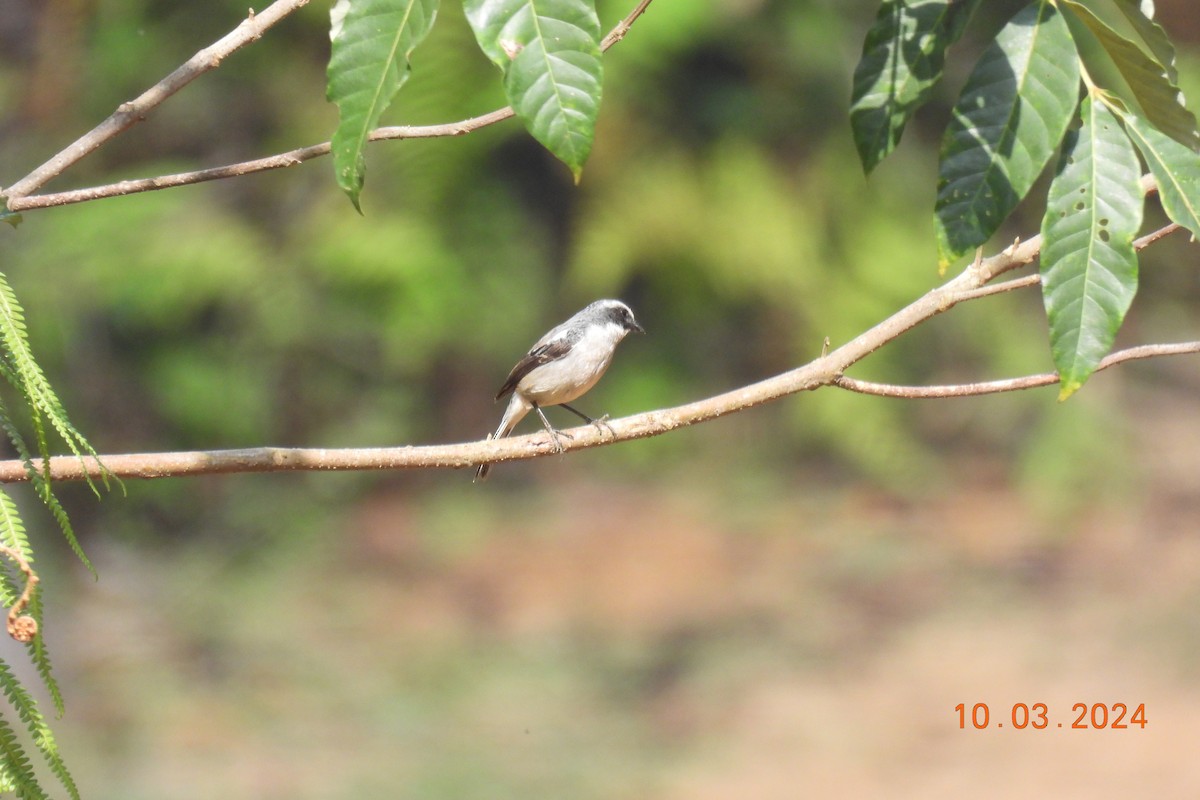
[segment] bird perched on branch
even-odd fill
[[[544,335],[514,367],[496,395],[496,401],[511,393],[512,397],[492,439],[506,437],[530,410],[536,411],[557,449],[562,452],[561,435],[549,422],[542,410],[546,406],[560,405],[591,424],[600,423],[567,404],[584,394],[594,386],[611,363],[616,347],[630,331],[645,333],[628,306],[618,300],[606,299],[595,301]],[[487,479],[491,464],[482,464],[477,469],[475,481]]]

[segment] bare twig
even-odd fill
[[[1134,245],[1135,249],[1140,250],[1149,246],[1161,239],[1180,230],[1181,226],[1177,223],[1172,223],[1135,240]]]
[[[218,41],[199,51],[186,62],[134,100],[122,104],[104,121],[2,193],[9,199],[9,209],[15,211],[14,201],[36,190],[109,140],[141,121],[148,112],[200,75],[219,66],[223,59],[245,45],[260,38],[263,32],[294,11],[307,4],[308,0],[278,0],[258,14],[252,11],[235,29]]]
[[[797,393],[831,385],[852,389],[865,384],[844,377],[845,370],[913,327],[962,302],[987,295],[978,291],[999,275],[1031,262],[1039,255],[1040,237],[1033,237],[989,258],[977,260],[956,276],[847,343],[798,368],[748,386],[674,408],[652,411],[611,421],[602,432],[590,424],[570,430],[571,438],[561,442],[565,450],[581,449],[664,434],[678,428],[711,420]],[[108,474],[123,478],[153,478],[210,474],[302,470],[383,470],[474,467],[479,464],[536,458],[558,452],[554,443],[543,433],[458,444],[359,449],[258,448],[235,450],[110,455],[101,457]],[[97,461],[66,456],[50,458],[49,471],[54,480],[78,480],[88,475],[99,477],[102,473]],[[1104,367],[1135,358],[1195,351],[1192,344],[1151,345],[1114,354],[1105,360]],[[0,461],[0,483],[28,480],[23,463],[19,461]],[[1036,284],[1032,279],[1018,279],[1011,288]],[[1046,380],[1045,376],[1032,376],[1031,381]],[[1030,388],[1012,384],[1011,389]]]
[[[1057,373],[1044,373],[1017,378],[964,384],[931,386],[907,386],[878,383],[840,376],[833,381],[832,385],[858,393],[887,397],[914,399],[934,399],[973,396],[1016,391],[1058,384],[1060,379]],[[1127,361],[1173,355],[1194,354],[1200,352],[1200,342],[1186,342],[1173,344],[1156,344],[1133,347],[1112,353],[1101,361],[1096,368],[1097,372]]]
[[[956,298],[958,302],[976,299],[1032,286],[1040,283],[1040,275],[1035,273],[1000,283],[990,285],[971,290],[965,291]]]
[[[110,132],[106,126],[122,113],[119,109],[114,115],[62,153],[8,190],[8,210],[15,212],[59,206],[240,176],[270,170],[290,167],[330,153],[330,142],[324,142],[261,158],[207,169],[132,180],[67,191],[37,195],[29,195],[52,177],[117,133],[133,124],[137,118]],[[397,126],[381,127],[369,134],[370,141],[461,136],[511,118],[516,114],[510,106],[456,122],[423,126]],[[601,49],[606,51],[623,39],[636,20],[646,11],[652,0],[643,0],[602,40]],[[34,177],[86,141],[88,147],[72,160],[66,160],[42,180],[32,182]],[[107,134],[92,143],[89,137],[97,137],[103,128]],[[292,5],[302,5],[308,0],[291,0]],[[186,64],[163,81],[167,81],[185,68]],[[267,11],[252,19],[260,22]],[[236,29],[222,43],[236,34]],[[279,1],[270,8],[284,4]],[[187,63],[197,60],[201,53]]]
[[[648,8],[653,0],[641,0],[633,10],[605,36],[601,43],[601,50],[606,51],[624,38],[634,23]]]

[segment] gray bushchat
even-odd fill
[[[628,306],[618,300],[606,299],[595,301],[544,335],[514,367],[496,395],[496,401],[511,393],[512,397],[493,438],[505,438],[530,410],[536,411],[558,450],[563,450],[558,432],[550,424],[542,410],[546,406],[559,405],[590,423],[599,423],[568,405],[593,387],[608,368],[617,346],[630,331],[645,333]],[[491,464],[481,464],[476,471],[475,481],[487,479]]]

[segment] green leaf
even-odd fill
[[[1085,382],[1110,349],[1137,289],[1137,255],[1132,243],[1142,221],[1144,200],[1140,186],[1140,167],[1132,144],[1116,118],[1103,103],[1088,97],[1082,102],[1082,127],[1069,135],[1049,191],[1047,209],[1042,228],[1041,272],[1044,304],[1049,322],[1052,355],[1060,377],[1060,399],[1065,399]]]
[[[0,221],[8,224],[15,229],[18,228],[23,219],[21,213],[12,211],[6,208],[0,209]]]
[[[851,120],[855,143],[865,172],[869,173],[895,148],[912,113],[927,101],[932,89],[941,78],[946,48],[958,39],[979,0],[883,0],[875,22],[864,42],[862,56],[855,70],[852,95]]]
[[[339,124],[330,142],[337,182],[360,212],[359,198],[365,178],[365,150],[369,133],[378,125],[379,119],[410,74],[410,55],[433,26],[439,0],[338,0],[331,11],[331,54],[327,75],[327,98],[339,108]]]
[[[1127,37],[1137,42],[1152,55],[1155,60],[1165,68],[1168,77],[1172,83],[1178,83],[1178,75],[1176,67],[1176,51],[1163,28],[1153,20],[1153,2],[1146,0],[1109,0],[1116,6],[1116,10],[1126,22],[1132,31]],[[1090,8],[1102,15],[1105,6],[1095,1]],[[1116,30],[1120,30],[1118,26],[1109,23]]]
[[[1123,114],[1128,132],[1140,151],[1157,183],[1161,205],[1170,219],[1189,230],[1193,236],[1200,238],[1200,155],[1167,136],[1143,119],[1133,114]]]
[[[592,0],[463,0],[467,18],[484,53],[502,69],[505,92],[518,118],[535,138],[571,169],[577,183],[591,149],[602,90],[602,69],[599,20]]]
[[[1085,67],[1094,83],[1118,97],[1137,113],[1145,117],[1165,133],[1194,150],[1200,142],[1196,119],[1184,105],[1181,91],[1174,81],[1173,50],[1167,63],[1161,62],[1155,50],[1162,51],[1162,43],[1147,40],[1126,21],[1130,18],[1124,15],[1102,19],[1091,5],[1085,5],[1077,0],[1063,0],[1066,18],[1079,47]],[[1095,9],[1107,8],[1103,3],[1095,2]],[[1148,19],[1145,24],[1156,27]],[[1089,39],[1099,46],[1090,45]],[[1152,35],[1150,28],[1145,35]]]
[[[1030,189],[1062,139],[1078,102],[1079,64],[1074,44],[1060,13],[1046,1],[1024,8],[1006,25],[982,55],[957,102],[941,148],[935,219],[940,268],[987,241]]]

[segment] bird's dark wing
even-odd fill
[[[566,338],[558,338],[535,347],[515,365],[508,377],[496,395],[496,401],[514,391],[518,383],[534,369],[539,366],[564,357],[572,348],[574,343]]]

